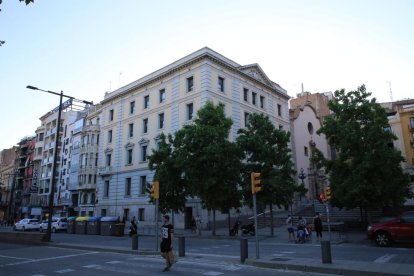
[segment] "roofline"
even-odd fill
[[[209,58],[214,61],[221,63],[225,66],[243,75],[253,81],[267,87],[273,91],[288,99],[291,97],[288,95],[286,90],[279,86],[277,87],[272,87],[259,81],[247,74],[238,69],[245,67],[229,59],[207,47],[205,47],[184,57],[145,76],[124,86],[119,88],[112,92],[106,93],[105,97],[100,103],[103,104],[116,98],[124,95],[134,89],[145,86],[154,81],[181,69],[182,68],[192,63],[196,62],[205,58]]]

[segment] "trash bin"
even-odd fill
[[[87,223],[87,229],[86,234],[93,235],[100,235],[100,217],[89,217]]]
[[[70,234],[74,234],[75,232],[75,223],[76,217],[72,216],[73,217],[68,217],[67,222],[68,224],[67,229],[67,233]]]
[[[101,235],[106,236],[115,236],[116,232],[116,224],[119,222],[118,217],[102,217],[100,221],[101,221],[100,226],[100,231]]]
[[[88,217],[77,217],[75,221],[75,233],[78,234],[86,234],[87,226]]]
[[[118,236],[124,236],[125,226],[125,224],[123,223],[117,223],[115,226],[115,235]]]

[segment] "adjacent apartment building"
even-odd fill
[[[146,190],[147,183],[152,181],[154,172],[148,170],[148,157],[157,146],[160,134],[174,133],[184,125],[192,123],[198,110],[208,101],[224,104],[226,115],[234,121],[229,139],[235,139],[238,129],[245,127],[249,114],[259,112],[267,114],[276,127],[290,130],[288,103],[289,97],[284,89],[276,83],[270,80],[258,64],[254,64],[243,66],[208,48],[203,48],[117,90],[105,95],[100,115],[100,133],[97,190],[98,201],[97,208],[97,216],[118,216],[127,220],[134,216],[141,221],[154,221],[154,206],[150,204]],[[179,225],[185,221],[184,217],[203,215],[199,202],[190,200],[182,218],[176,218],[175,223]]]

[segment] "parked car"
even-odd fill
[[[52,232],[63,231],[67,231],[67,218],[65,217],[52,217],[52,221],[51,230]],[[43,220],[39,228],[40,232],[46,232],[47,230],[48,224],[48,220]]]
[[[375,241],[378,246],[390,246],[394,242],[414,242],[414,211],[409,211],[403,213],[399,216],[395,218],[387,220],[382,221],[368,226],[367,232],[368,238]]]
[[[20,230],[24,231],[29,230],[39,230],[40,225],[38,219],[23,219],[15,223],[13,230]]]

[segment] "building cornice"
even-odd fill
[[[124,96],[134,90],[142,88],[159,81],[183,69],[201,61],[207,59],[224,67],[229,70],[244,76],[245,78],[254,83],[267,88],[281,97],[288,99],[290,98],[284,89],[277,85],[273,86],[267,83],[262,82],[242,71],[245,67],[240,65],[229,59],[206,47],[193,53],[156,71],[110,93],[106,93],[104,100],[100,102],[103,104]],[[272,83],[257,64],[255,64],[259,70],[261,76],[266,80]]]

